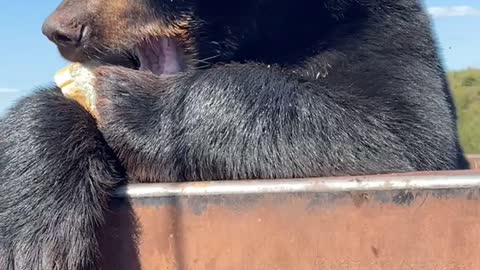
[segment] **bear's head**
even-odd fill
[[[285,59],[285,55],[300,50],[303,56],[310,46],[318,48],[318,41],[327,43],[329,37],[338,26],[361,13],[356,0],[196,0],[64,0],[43,25],[43,33],[57,45],[62,56],[68,60],[76,62],[84,62],[94,59],[110,64],[151,71],[157,75],[172,74],[192,68],[200,68],[214,64],[235,61],[267,60]]]

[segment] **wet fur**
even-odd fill
[[[264,179],[369,174],[412,171],[466,169],[467,165],[457,139],[455,111],[427,17],[415,0],[276,1],[264,0],[229,3],[211,0],[202,2],[202,6],[184,7],[195,25],[188,36],[196,60],[185,73],[167,79],[119,67],[100,67],[96,72],[102,122],[101,128],[77,103],[65,99],[57,89],[43,89],[17,103],[1,123],[0,138],[0,269],[39,269],[78,270],[96,269],[100,259],[98,239],[112,188],[127,181],[143,182],[232,179]],[[157,1],[158,14],[169,3]],[[115,26],[104,20],[103,31]],[[97,39],[97,48],[104,41]],[[179,1],[185,5],[193,2]]]

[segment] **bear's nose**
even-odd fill
[[[77,22],[72,18],[68,16],[58,16],[54,13],[48,18],[47,18],[42,27],[42,31],[44,35],[58,46],[65,47],[80,47],[84,40],[86,29],[85,25]]]

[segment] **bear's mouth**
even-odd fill
[[[96,50],[92,53],[91,47],[72,49],[58,46],[59,51],[64,58],[69,61],[83,63],[92,61],[114,66],[120,66],[131,69],[152,73],[159,76],[164,75],[170,75],[180,73],[186,69],[186,63],[182,47],[176,39],[168,37],[152,37],[143,40],[127,49],[117,50],[112,50],[112,52]]]
[[[185,69],[185,65],[179,44],[174,39],[165,37],[151,38],[143,41],[135,46],[129,57],[131,63],[128,67],[141,71],[151,72],[156,75],[172,75],[181,72]]]

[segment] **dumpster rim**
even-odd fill
[[[117,198],[144,198],[190,196],[235,195],[291,193],[313,193],[379,191],[408,190],[466,189],[473,188],[480,188],[480,171],[476,170],[469,171],[452,171],[425,173],[392,174],[367,176],[330,177],[322,178],[296,179],[266,180],[217,181],[199,182],[158,183],[138,184],[131,184],[118,188],[112,195]]]

